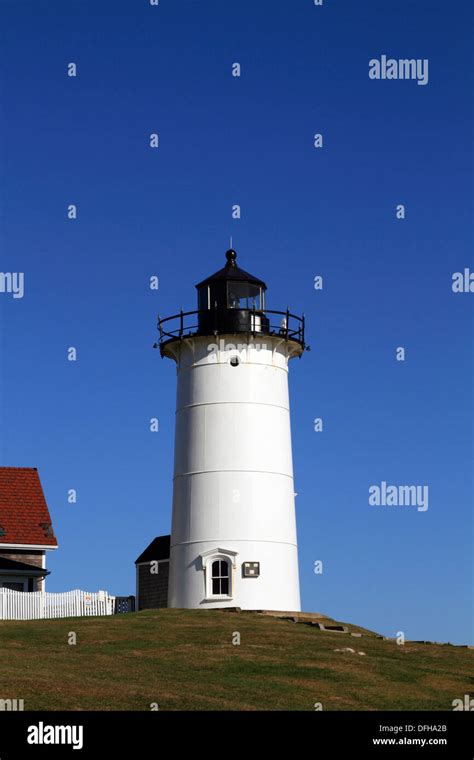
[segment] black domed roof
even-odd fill
[[[236,261],[237,254],[234,249],[229,249],[226,253],[227,262],[224,268],[219,270],[209,277],[197,284],[196,288],[213,283],[214,282],[231,280],[234,281],[245,281],[259,286],[266,290],[266,284],[260,279],[250,274],[237,266]]]

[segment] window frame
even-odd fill
[[[226,601],[231,600],[235,597],[236,567],[236,558],[238,553],[234,551],[218,548],[201,554],[202,566],[204,573],[204,588],[205,596],[204,601],[210,602],[217,601]],[[227,563],[228,571],[228,594],[213,594],[213,563],[218,560],[223,561]]]
[[[210,309],[210,289],[209,284],[201,287],[198,291],[198,311],[206,311]],[[206,302],[206,306],[203,305],[204,300]]]
[[[15,578],[14,576],[6,578],[7,577],[3,576],[0,581],[0,588],[4,588],[7,590],[12,590],[18,592],[24,593],[27,589],[27,583],[25,588],[25,579],[17,576]],[[22,587],[21,589],[17,588],[9,589],[9,585],[5,586],[5,583],[12,585],[21,585]]]

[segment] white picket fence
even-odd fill
[[[0,589],[0,620],[26,620],[68,617],[114,615],[115,597],[110,595],[105,591],[100,591],[93,593],[77,590],[62,593],[36,592],[24,592],[7,589]]]

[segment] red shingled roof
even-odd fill
[[[19,544],[44,545],[53,547],[57,546],[57,541],[53,533],[51,519],[42,488],[37,469],[33,468],[9,467],[0,467],[0,544]]]

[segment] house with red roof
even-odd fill
[[[37,469],[22,467],[0,467],[0,588],[7,588],[19,591],[33,591],[44,590],[45,577],[50,573],[46,568],[46,551],[57,549],[58,544],[53,531],[52,523]]]

